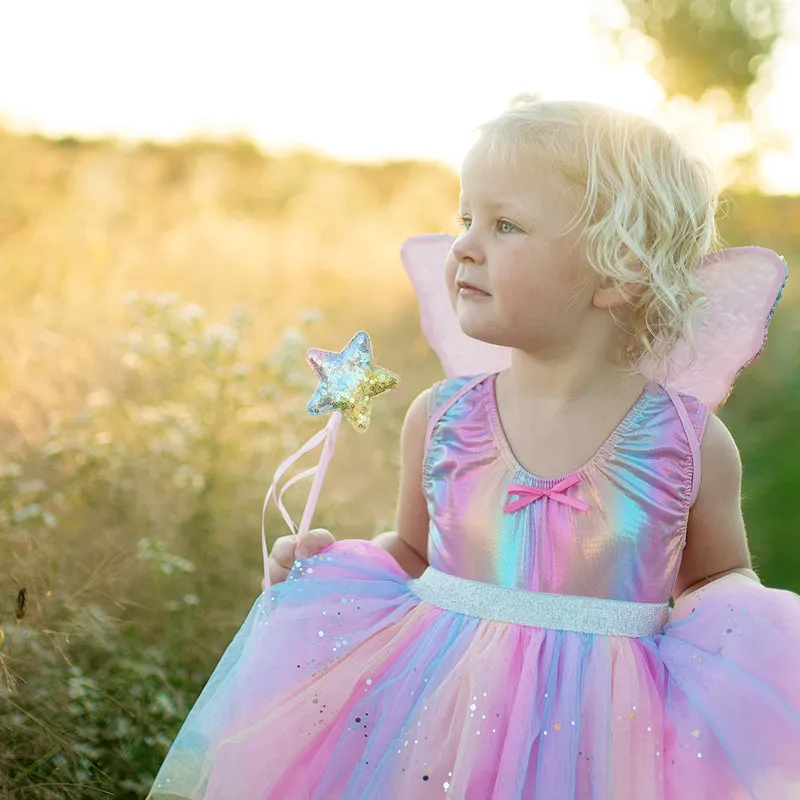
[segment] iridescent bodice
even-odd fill
[[[659,604],[669,599],[681,559],[689,510],[697,491],[697,451],[707,419],[708,408],[691,396],[673,394],[652,381],[602,446],[584,466],[564,478],[543,479],[523,469],[514,457],[501,426],[495,401],[494,374],[480,378],[454,378],[435,385],[431,396],[429,437],[422,478],[431,522],[427,556],[431,567],[463,578],[533,591]],[[504,508],[525,494],[509,495],[509,486],[531,487],[526,504],[510,512]],[[573,484],[556,492],[560,497],[546,495],[565,483]]]

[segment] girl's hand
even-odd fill
[[[335,542],[333,535],[325,529],[314,529],[298,537],[291,535],[281,537],[274,542],[269,558],[269,575],[271,584],[274,585],[284,581],[291,570],[295,560],[311,556]]]

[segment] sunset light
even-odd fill
[[[450,0],[388,4],[357,0],[297,4],[235,0],[226,3],[80,0],[68,4],[47,0],[8,4],[0,16],[0,123],[15,130],[33,130],[56,136],[106,136],[176,140],[193,135],[252,138],[269,151],[306,148],[348,160],[433,159],[457,166],[475,125],[501,111],[520,92],[551,98],[579,98],[608,103],[651,116],[682,134],[687,144],[721,164],[745,143],[737,132],[719,131],[712,116],[700,109],[664,108],[664,93],[639,60],[622,62],[607,39],[593,32],[593,25],[616,24],[624,17],[616,1],[569,0],[554,5],[510,0],[489,7]],[[777,45],[771,86],[757,112],[756,124],[779,135],[788,149],[765,152],[762,163],[762,188],[774,192],[800,192],[800,107],[795,100],[800,63],[800,6],[788,4],[784,40]]]

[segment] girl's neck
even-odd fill
[[[498,375],[497,383],[508,400],[515,405],[523,405],[533,397],[541,410],[555,412],[578,405],[590,399],[609,398],[620,398],[637,397],[648,382],[647,378],[640,374],[618,366],[609,361],[599,360],[589,364],[585,360],[563,361],[548,361],[519,350],[512,350],[512,366]]]

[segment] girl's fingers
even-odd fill
[[[274,542],[270,551],[269,562],[269,572],[270,582],[274,584],[284,581],[290,572],[296,558],[306,558],[315,554],[336,541],[333,535],[325,529],[313,529],[297,539],[292,535],[281,537]]]
[[[313,555],[336,541],[333,535],[327,529],[313,529],[304,534],[299,538],[295,552],[296,557],[303,558]]]
[[[278,538],[274,543],[270,552],[270,561],[274,561],[277,565],[286,570],[288,574],[295,559],[295,538],[291,535]]]
[[[269,574],[270,584],[273,586],[286,580],[290,570],[283,568],[270,557],[269,564]]]

